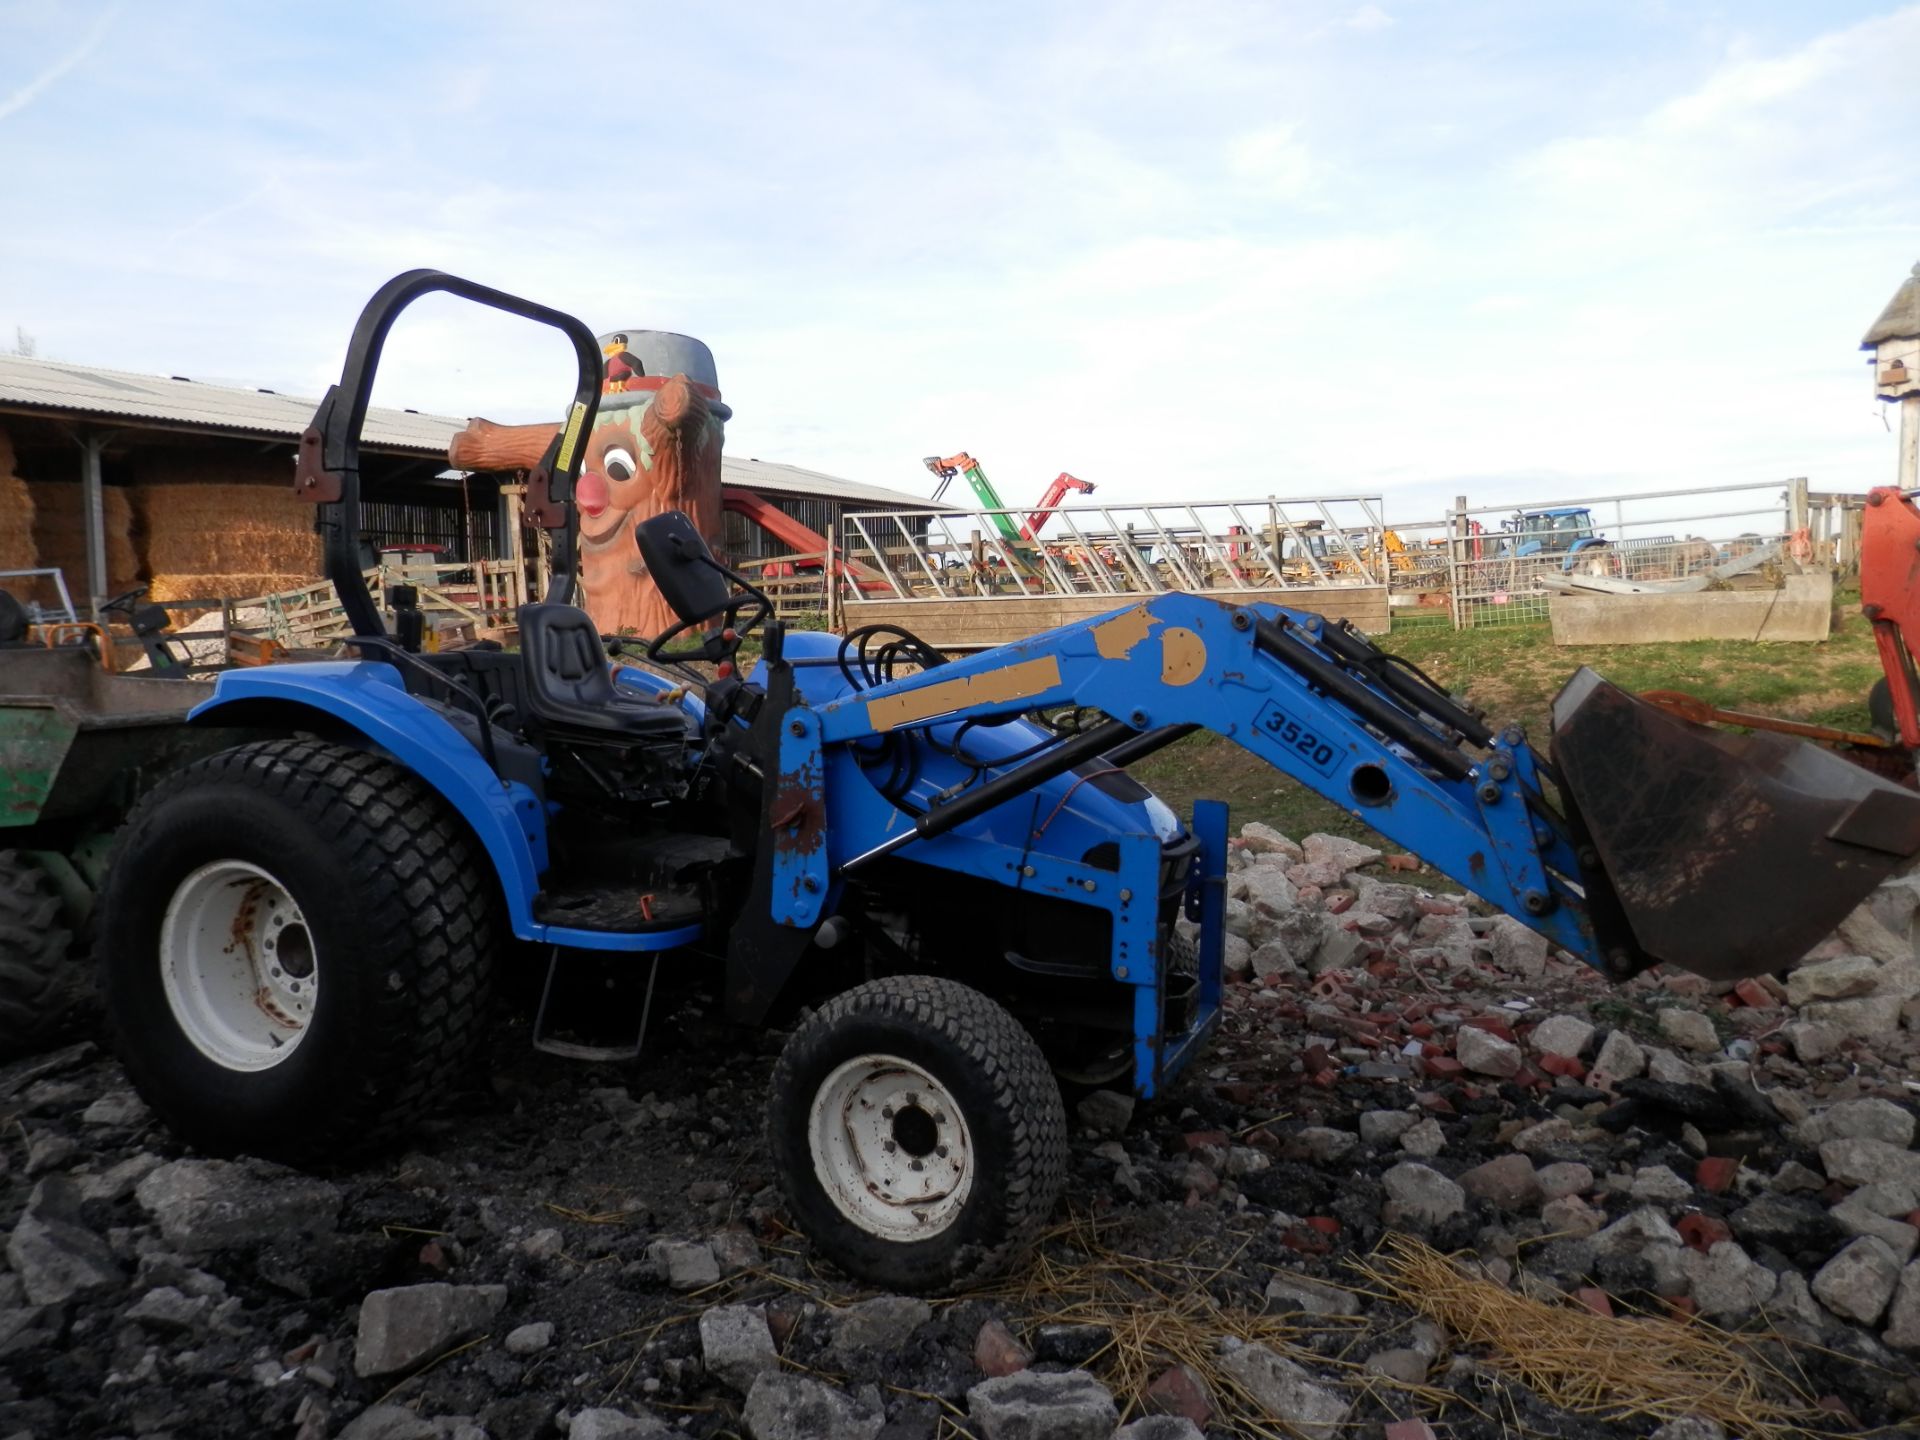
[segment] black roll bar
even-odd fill
[[[356,635],[379,637],[387,633],[360,568],[360,445],[373,383],[388,330],[404,309],[425,294],[444,292],[560,330],[572,344],[578,365],[576,391],[565,422],[528,480],[526,512],[555,538],[548,603],[570,603],[574,595],[577,529],[572,489],[598,407],[603,361],[594,335],[577,317],[435,269],[417,269],[398,275],[381,287],[364,306],[351,338],[339,383],[328,389],[300,441],[295,478],[295,495],[320,506],[319,524],[325,539],[326,572]]]

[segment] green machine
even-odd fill
[[[0,1061],[33,1050],[80,1026],[93,1006],[92,968],[88,955],[93,904],[112,838],[134,801],[172,768],[233,743],[230,732],[191,729],[185,722],[190,708],[212,695],[212,682],[110,673],[87,648],[22,644],[0,648]]]

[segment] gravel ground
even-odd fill
[[[781,1040],[724,1026],[697,995],[657,1026],[642,1060],[616,1067],[578,1066],[529,1052],[523,1025],[502,1024],[487,1068],[398,1154],[358,1169],[310,1174],[189,1154],[152,1120],[112,1060],[87,1043],[0,1068],[0,1436],[385,1437],[848,1436],[1056,1440],[1262,1434],[1426,1440],[1428,1436],[1713,1437],[1711,1418],[1569,1412],[1517,1378],[1519,1361],[1373,1293],[1352,1266],[1397,1233],[1458,1254],[1463,1271],[1518,1298],[1711,1322],[1798,1376],[1770,1392],[1830,1430],[1920,1434],[1920,1167],[1912,1087],[1920,986],[1911,938],[1920,885],[1894,881],[1787,978],[1720,986],[1673,974],[1612,989],[1517,926],[1421,890],[1417,862],[1320,835],[1298,846],[1255,825],[1236,850],[1228,1010],[1215,1047],[1157,1104],[1079,1091],[1062,1228],[1001,1288],[934,1302],[865,1292],[819,1266],[783,1220],[761,1136],[762,1089]]]

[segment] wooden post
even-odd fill
[[[1796,477],[1789,480],[1788,503],[1788,536],[1810,530],[1808,482],[1805,477]]]
[[[1920,393],[1912,393],[1903,397],[1900,402],[1898,484],[1903,491],[1910,492],[1920,488]]]

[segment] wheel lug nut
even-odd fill
[[[895,1112],[891,1106],[884,1106],[881,1112],[883,1119],[890,1120],[894,1118]]]
[[[883,1142],[883,1150],[890,1154],[896,1152],[897,1148],[897,1143],[891,1140],[887,1140]]]

